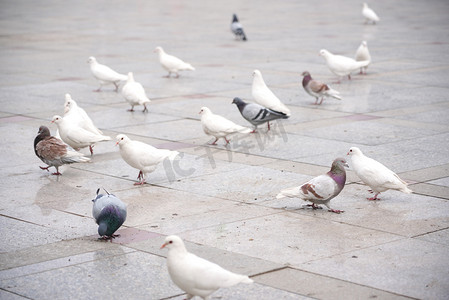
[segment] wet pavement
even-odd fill
[[[22,0],[0,3],[0,57],[2,68],[0,84],[1,167],[0,244],[0,299],[183,299],[186,294],[171,282],[165,264],[166,249],[159,249],[166,235],[177,234],[185,240],[188,250],[238,273],[250,275],[255,283],[218,290],[212,297],[224,299],[403,299],[408,298],[443,299],[449,296],[449,30],[448,1],[375,1],[370,5],[382,19],[378,25],[364,25],[359,1],[278,1],[131,1],[39,2]],[[120,133],[160,148],[175,149],[182,154],[177,164],[161,163],[144,186],[134,186],[138,172],[123,161],[113,141],[96,144],[92,162],[61,167],[63,176],[55,176],[38,168],[44,164],[35,156],[32,145],[40,125],[48,125],[53,135],[57,127],[49,122],[54,114],[63,114],[64,95],[69,92],[103,132],[113,138]],[[342,193],[330,202],[333,208],[346,211],[341,214],[303,208],[301,199],[275,199],[281,189],[297,185],[327,171],[334,158],[344,157],[351,146],[358,146],[365,154],[385,164],[407,182],[414,193],[410,195],[391,190],[380,195],[381,201],[367,201],[368,189],[351,170]],[[249,126],[231,102],[236,95],[251,102],[252,70],[259,68],[268,86],[292,110],[291,118],[274,123],[271,132],[263,125],[257,134],[233,136],[230,145],[209,146],[212,139],[203,133],[198,112],[203,105],[241,125]],[[320,107],[301,87],[301,73],[307,69],[314,78],[327,82],[337,81],[318,54],[321,48],[353,58],[361,40],[367,40],[372,59],[367,75],[356,74],[331,86],[340,92],[344,100],[326,99]],[[134,72],[135,80],[142,83],[151,101],[148,113],[130,112],[124,98],[109,85],[97,94],[98,83],[91,74],[86,60],[90,55],[121,73]],[[111,242],[98,241],[97,227],[91,215],[92,201],[99,186],[109,190],[128,205],[128,219],[118,232],[122,235]],[[181,73],[181,78],[166,78],[153,49],[158,46],[192,64],[197,71]],[[235,41],[229,29],[232,13],[237,13],[248,37],[248,42]]]

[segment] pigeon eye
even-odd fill
[[[170,239],[169,244],[172,244],[174,242],[171,240]]]

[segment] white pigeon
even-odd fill
[[[131,104],[131,108],[127,111],[134,111],[134,105],[143,105],[144,107],[143,112],[148,111],[146,104],[152,102],[147,96],[143,87],[140,83],[135,81],[132,72],[128,72],[128,78],[126,83],[123,87],[121,92],[126,101]]]
[[[331,72],[332,72],[338,76],[342,77],[347,75],[349,79],[351,79],[350,74],[355,71],[363,67],[366,67],[371,61],[357,61],[351,58],[339,55],[335,55],[324,49],[322,49],[319,53],[326,61],[327,65]]]
[[[370,64],[371,62],[371,58],[370,53],[367,46],[367,42],[366,41],[362,41],[356,52],[355,59],[357,61],[369,61]],[[360,68],[360,74],[366,74],[366,68],[367,70],[369,63],[367,66],[363,67]]]
[[[337,196],[344,188],[346,180],[346,174],[345,167],[349,167],[345,159],[341,158],[338,158],[333,161],[330,171],[325,174],[315,177],[300,186],[295,187],[283,190],[276,196],[277,200],[285,197],[294,198],[299,198],[303,200],[312,202],[310,206],[314,209],[321,208],[316,204],[324,204],[330,212],[339,213],[344,211],[332,209],[329,205],[330,200]]]
[[[92,56],[88,58],[88,62],[90,66],[90,69],[93,75],[100,83],[100,87],[95,91],[99,92],[101,90],[102,86],[108,84],[112,84],[116,87],[115,91],[118,91],[120,81],[126,81],[128,76],[119,73],[113,70],[109,67],[101,64],[97,62],[96,58]]]
[[[367,23],[370,21],[374,24],[380,20],[376,13],[369,7],[367,3],[363,3],[362,14],[363,15],[365,19],[365,23]]]
[[[252,76],[253,74],[252,91],[252,97],[254,98],[255,102],[263,106],[272,110],[286,114],[287,116],[291,116],[290,109],[281,102],[266,85],[262,76],[261,72],[258,70],[254,70]]]
[[[177,79],[179,76],[179,71],[189,70],[194,71],[195,69],[191,64],[187,63],[176,57],[168,54],[164,51],[162,47],[159,46],[155,48],[154,52],[158,53],[160,63],[161,63],[162,67],[168,71],[169,72],[167,76],[164,77],[170,77],[171,73],[175,73]]]
[[[236,274],[229,271],[216,264],[188,252],[181,238],[175,235],[171,235],[166,237],[161,249],[165,247],[168,249],[167,260],[167,266],[169,274],[173,282],[181,289],[187,293],[187,299],[191,299],[195,296],[199,296],[203,299],[208,299],[211,294],[220,288],[230,287],[240,283],[253,283],[252,279],[245,275]]]
[[[140,180],[133,185],[142,185],[146,183],[145,178],[148,173],[154,172],[158,164],[167,158],[173,161],[180,152],[163,149],[159,149],[139,141],[134,141],[123,134],[119,134],[116,138],[116,145],[119,145],[120,150],[120,154],[124,161],[133,167],[139,170],[139,173],[137,179]]]
[[[406,182],[399,178],[399,176],[379,162],[364,155],[360,149],[352,146],[347,154],[351,157],[352,167],[361,180],[370,187],[375,194],[373,198],[368,198],[368,200],[378,200],[377,196],[382,192],[391,189],[397,190],[409,194],[413,191],[409,189]]]
[[[77,151],[82,148],[89,147],[91,154],[93,154],[92,145],[98,142],[111,140],[111,137],[99,134],[91,133],[93,132],[88,131],[69,119],[66,119],[58,115],[55,115],[52,120],[52,123],[54,123],[58,126],[59,134],[62,140]]]
[[[203,130],[208,135],[215,136],[215,141],[210,144],[215,145],[219,138],[225,138],[226,144],[230,143],[226,136],[238,133],[250,133],[252,129],[238,125],[231,121],[219,115],[213,114],[210,109],[206,107],[202,107],[199,113],[201,116],[201,122]]]
[[[104,133],[98,129],[93,123],[91,119],[87,114],[84,109],[79,106],[78,105],[75,100],[73,100],[70,94],[65,94],[64,115],[64,119],[69,120],[77,124],[84,129],[93,133],[102,135]]]

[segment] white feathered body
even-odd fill
[[[178,73],[178,71],[187,70],[195,70],[195,69],[191,64],[187,63],[176,57],[172,55],[166,54],[162,48],[158,51],[159,59],[159,60],[163,68],[172,73]]]
[[[362,72],[368,68],[368,66],[371,62],[371,58],[369,50],[366,42],[364,41],[363,41],[356,51],[355,60],[358,61],[369,61],[369,64],[364,67],[361,68],[361,72]]]
[[[219,288],[229,287],[241,283],[251,283],[253,282],[248,276],[236,274],[224,269],[216,264],[206,260],[186,251],[169,251],[167,258],[167,263],[168,271],[174,283],[190,295],[199,296],[204,299]]]
[[[357,61],[351,58],[339,55],[335,55],[325,50],[324,55],[322,55],[325,59],[328,67],[331,71],[338,76],[344,76],[349,75],[353,72],[363,67],[366,67],[371,61]]]
[[[351,157],[352,166],[354,170],[360,179],[371,188],[374,192],[379,193],[391,189],[398,190],[405,193],[411,193],[412,191],[407,187],[407,183],[400,179],[399,176],[379,162],[364,155],[362,153],[358,154],[353,154]]]
[[[77,103],[71,98],[69,94],[66,94],[66,102],[65,106],[64,119],[68,121],[76,124],[86,130],[98,135],[103,135],[103,132],[96,127],[93,122],[84,109],[77,105]],[[66,105],[69,101],[71,105]]]
[[[126,101],[132,106],[139,105],[143,105],[147,103],[150,103],[151,101],[147,96],[143,87],[140,83],[135,81],[132,77],[133,76],[128,75],[128,79],[126,83],[123,87],[121,92]]]
[[[125,162],[131,166],[141,171],[145,175],[154,171],[159,163],[163,161],[166,157],[172,160],[180,153],[178,152],[165,149],[159,149],[152,146],[139,141],[128,140],[125,144],[119,144],[120,148],[120,153]]]
[[[229,135],[237,133],[250,133],[251,129],[239,125],[219,115],[214,114],[209,111],[203,111],[201,118],[202,127],[205,133],[208,135],[214,136],[216,138],[225,138]]]
[[[101,84],[116,83],[116,84],[120,82],[121,81],[125,81],[127,80],[127,76],[119,73],[113,70],[109,67],[105,65],[99,63],[96,61],[94,61],[90,63],[90,67],[91,71],[94,76]]]
[[[362,10],[362,14],[365,18],[366,20],[371,21],[374,23],[379,22],[380,19],[379,18],[375,12],[365,3],[364,2]]]
[[[255,102],[263,106],[278,112],[282,112],[288,116],[291,116],[291,112],[289,108],[283,104],[280,100],[266,85],[262,77],[259,72],[259,74],[254,74],[252,86],[252,96]]]

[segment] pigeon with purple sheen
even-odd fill
[[[247,39],[242,26],[238,19],[236,14],[233,14],[233,18],[231,24],[231,30],[234,34],[237,40],[241,40],[246,41]]]
[[[107,194],[99,194],[100,189],[97,189],[97,194],[96,198],[92,200],[93,204],[92,213],[95,220],[98,225],[98,232],[102,239],[108,239],[116,237],[120,235],[113,235],[125,221],[127,214],[127,209],[125,204],[118,198],[114,195],[109,193],[105,190]]]
[[[56,172],[51,174],[56,175],[62,175],[59,171],[59,167],[65,164],[87,162],[91,160],[86,157],[81,153],[75,151],[58,138],[51,136],[49,129],[45,126],[40,126],[38,133],[34,141],[34,149],[36,156],[40,158],[40,159],[49,166],[45,167],[39,167],[44,170],[48,170],[52,166],[56,168]]]
[[[337,196],[343,189],[346,181],[346,174],[345,167],[349,167],[345,159],[341,158],[338,158],[333,161],[330,171],[325,174],[317,176],[300,186],[283,190],[276,196],[277,200],[285,197],[294,198],[299,198],[303,200],[313,202],[309,205],[314,209],[321,208],[317,205],[322,204],[327,207],[329,212],[340,213],[344,211],[332,209],[329,205],[330,200]]]
[[[305,91],[310,95],[316,98],[315,104],[321,105],[325,97],[332,97],[336,99],[341,100],[340,93],[332,88],[328,85],[312,78],[309,72],[307,71],[302,73],[303,78],[302,85]],[[319,98],[321,98],[320,102],[318,103]]]
[[[257,130],[257,126],[264,123],[268,123],[268,130],[270,130],[270,125],[269,121],[280,119],[285,119],[290,118],[286,114],[269,109],[262,106],[256,103],[246,103],[241,98],[235,97],[232,103],[236,104],[243,118],[244,118],[253,125],[255,126],[253,133]]]

